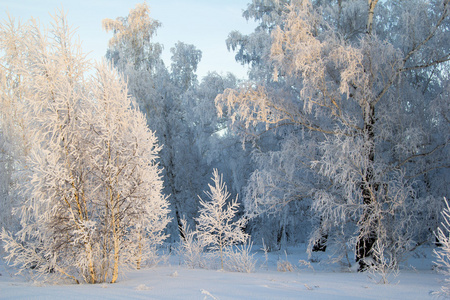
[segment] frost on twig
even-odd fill
[[[255,271],[256,260],[254,257],[254,253],[251,253],[253,244],[249,239],[243,244],[235,246],[230,246],[226,248],[225,255],[226,258],[225,263],[226,269],[232,271],[236,272],[251,273]]]

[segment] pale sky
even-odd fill
[[[174,46],[177,41],[195,45],[202,53],[202,60],[199,65],[197,73],[201,79],[209,71],[216,71],[220,73],[232,72],[240,78],[245,77],[247,70],[234,60],[234,53],[227,51],[225,40],[231,31],[236,30],[246,34],[252,32],[255,27],[255,23],[246,21],[242,16],[242,12],[252,0],[147,0],[150,10],[150,16],[162,23],[154,40],[164,45],[163,58],[168,66],[170,62],[170,48]],[[82,40],[83,50],[86,53],[90,52],[90,58],[99,59],[106,53],[107,43],[112,34],[102,31],[101,20],[107,18],[126,17],[130,9],[142,1],[128,0],[40,0],[0,0],[0,17],[2,21],[7,18],[7,11],[15,18],[24,21],[32,16],[39,19],[41,23],[48,24],[50,20],[49,12],[54,14],[55,9],[63,7],[67,13],[69,23],[78,28],[77,32]]]

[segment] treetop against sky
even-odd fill
[[[234,61],[234,53],[228,52],[225,41],[229,33],[234,30],[238,30],[244,33],[250,33],[256,26],[254,22],[245,20],[242,16],[242,12],[247,6],[248,0],[209,1],[205,0],[188,1],[184,0],[152,0],[147,2],[150,8],[151,17],[161,22],[162,26],[157,31],[155,41],[164,44],[163,58],[166,64],[170,66],[170,49],[179,41],[196,46],[202,53],[202,59],[198,67],[199,79],[209,72],[216,71],[220,73],[232,72],[239,77],[245,77],[247,69]],[[72,1],[64,0],[60,1],[46,0],[37,2],[28,0],[22,1],[3,0],[0,12],[0,20],[8,19],[8,13],[15,18],[24,21],[32,17],[37,18],[44,24],[48,24],[51,20],[51,14],[62,7],[67,14],[68,21],[76,28],[82,42],[84,52],[89,53],[90,58],[98,59],[105,55],[109,39],[113,35],[102,30],[101,21],[106,18],[114,19],[128,15],[129,11],[142,1],[126,1],[122,0],[110,1],[103,0],[97,1]]]

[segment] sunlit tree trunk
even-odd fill
[[[142,232],[140,229],[139,233],[138,248],[138,250],[136,262],[136,269],[140,271],[142,259],[142,251],[143,247],[142,240]]]
[[[374,11],[378,0],[368,0],[369,8],[368,15],[367,28],[367,32],[370,36],[372,34],[373,24]]]
[[[114,207],[112,207],[112,225],[113,231],[114,251],[114,256],[113,271],[111,283],[115,283],[117,281],[119,270],[119,254],[120,248],[118,224],[117,216],[114,210]],[[111,198],[113,197],[111,194]]]

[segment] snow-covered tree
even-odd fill
[[[238,211],[239,205],[236,198],[230,202],[228,200],[230,196],[225,183],[223,181],[222,177],[218,172],[216,168],[213,172],[213,179],[214,185],[209,184],[210,191],[204,191],[209,199],[205,201],[200,198],[200,215],[196,219],[197,223],[196,227],[200,241],[211,250],[219,254],[222,270],[224,259],[224,252],[226,248],[238,243],[244,243],[247,239],[249,235],[243,232],[248,220],[243,217],[236,220],[236,215]]]
[[[186,265],[191,268],[199,267],[202,268],[206,265],[204,257],[204,250],[205,246],[197,239],[198,231],[194,230],[191,230],[189,225],[185,219],[181,219],[182,227],[180,230],[180,242],[178,252],[181,257]]]
[[[201,80],[197,80],[196,70],[201,58],[201,51],[192,45],[178,42],[171,49],[171,65],[165,68],[150,35],[147,40],[144,33],[131,35],[141,38],[139,43],[130,43],[131,38],[124,34],[116,35],[115,31],[107,56],[114,61],[123,57],[124,65],[117,65],[118,70],[128,79],[129,93],[134,96],[141,110],[146,114],[149,127],[156,132],[159,140],[164,146],[161,152],[161,164],[164,168],[165,192],[169,197],[175,222],[168,229],[174,239],[178,237],[177,229],[182,227],[181,221],[184,217],[193,226],[193,218],[197,216],[198,200],[196,196],[203,190],[204,182],[208,179],[213,165],[222,169],[225,177],[232,185],[233,191],[239,192],[248,173],[249,153],[240,149],[239,139],[225,128],[226,118],[217,118],[214,100],[217,94],[223,92],[225,88],[236,87],[236,78],[231,75],[221,76],[215,73],[211,73]],[[145,20],[150,20],[148,7],[144,4],[132,9],[127,18],[117,18],[126,28],[130,27],[129,22],[135,15],[146,14]],[[126,50],[135,44],[142,45],[144,60],[133,58],[135,51]],[[144,30],[148,27],[142,26],[133,30]],[[145,68],[145,64],[157,66],[154,68]],[[118,23],[107,19],[104,23]],[[123,48],[122,44],[129,45]],[[114,52],[116,56],[110,56]],[[134,63],[140,64],[134,67]]]
[[[164,113],[162,105],[167,91],[167,84],[169,81],[169,75],[161,58],[162,46],[152,40],[157,30],[161,25],[159,21],[153,20],[150,16],[150,9],[146,3],[142,3],[131,9],[127,17],[119,17],[115,19],[104,19],[102,22],[103,29],[107,32],[112,32],[113,36],[110,40],[106,55],[107,59],[111,61],[118,70],[128,81],[129,92],[132,94],[141,110],[153,124],[149,124],[152,130],[160,131],[165,126],[158,123]]]
[[[4,227],[12,229],[18,225],[18,221],[12,215],[12,210],[15,205],[18,198],[15,188],[17,186],[19,171],[25,168],[24,158],[29,152],[32,135],[26,128],[27,121],[24,115],[27,107],[25,96],[28,91],[22,83],[23,79],[23,64],[26,59],[26,54],[24,40],[27,33],[26,26],[21,26],[16,23],[13,17],[9,16],[9,20],[3,20],[0,24],[0,63],[0,169],[0,227]]]
[[[254,84],[270,86],[275,93],[286,95],[292,82],[275,82],[271,80],[274,66],[270,59],[271,43],[271,32],[283,22],[283,15],[287,10],[286,5],[291,1],[276,1],[254,0],[247,5],[247,9],[242,14],[247,19],[253,19],[259,23],[254,32],[247,35],[243,35],[237,31],[231,32],[226,40],[228,49],[236,52],[236,61],[249,67],[250,86]],[[310,200],[303,201],[304,197],[294,197],[290,199],[278,199],[286,204],[278,206],[271,205],[266,212],[264,205],[258,205],[259,212],[247,210],[253,218],[249,223],[248,229],[255,241],[264,239],[270,249],[278,249],[285,246],[289,236],[289,242],[305,241],[308,230],[310,220],[306,215]],[[269,130],[263,125],[248,128],[239,122],[228,124],[230,135],[238,135],[242,137],[244,152],[251,152],[252,159],[239,164],[246,167],[247,172],[252,172],[256,166],[257,170],[248,183],[243,200],[246,205],[253,206],[247,200],[252,196],[245,196],[253,193],[275,199],[270,195],[253,189],[255,182],[262,184],[264,178],[269,179],[271,170],[279,170],[280,179],[284,181],[284,173],[283,166],[278,167],[272,158],[282,147],[283,136],[290,135],[292,129],[285,126],[276,130]],[[289,193],[294,194],[295,187],[287,184],[273,185],[273,180],[263,185],[270,186],[277,190],[278,195]],[[233,120],[233,114],[225,109],[222,114],[222,119]],[[287,181],[297,180],[297,173]],[[244,176],[242,184],[246,183],[248,177]],[[267,169],[268,178],[264,174],[263,168]],[[287,154],[286,161],[291,160]],[[282,191],[287,187],[290,191]],[[306,230],[296,230],[302,227]]]
[[[195,71],[202,54],[194,46],[179,42],[172,50],[172,72],[168,71],[161,58],[161,46],[153,42],[152,38],[160,24],[159,22],[150,18],[150,10],[147,4],[143,3],[130,10],[128,16],[124,18],[119,17],[115,20],[107,19],[103,20],[103,26],[106,31],[113,31],[113,36],[110,41],[107,58],[114,62],[117,61],[116,67],[128,80],[129,93],[134,97],[141,111],[145,113],[148,126],[157,133],[159,141],[164,145],[160,160],[164,169],[165,193],[170,195],[169,200],[172,207],[172,212],[176,221],[169,230],[174,238],[179,237],[175,232],[180,228],[183,215],[189,215],[190,220],[192,213],[186,211],[185,199],[195,199],[194,193],[185,198],[186,193],[190,192],[188,181],[195,177],[191,174],[187,175],[188,182],[184,175],[192,164],[187,162],[183,154],[193,148],[191,140],[188,136],[190,132],[183,109],[184,93],[196,83]],[[196,156],[187,155],[190,159]]]
[[[146,70],[155,71],[155,68],[162,62],[160,57],[162,50],[162,45],[156,43],[152,43],[151,39],[156,33],[157,28],[161,26],[160,22],[151,18],[149,13],[150,9],[146,2],[136,5],[135,9],[131,9],[127,17],[119,17],[114,20],[105,18],[102,22],[103,29],[107,32],[113,31],[113,36],[109,42],[109,48],[107,54],[107,58],[113,61],[115,66],[122,70],[128,67],[132,67],[138,70]]]
[[[217,106],[232,117],[239,126],[250,129],[276,130],[284,143],[290,143],[293,138],[299,139],[298,145],[312,145],[297,148],[296,169],[285,182],[288,188],[275,190],[278,194],[265,192],[268,186],[278,186],[276,173],[289,158],[279,159],[279,168],[270,168],[271,160],[259,167],[268,172],[264,177],[253,174],[246,200],[251,213],[264,202],[267,209],[285,204],[286,191],[298,191],[300,196],[309,190],[313,208],[320,216],[316,232],[328,231],[345,235],[345,239],[352,241],[361,270],[366,269],[365,258],[376,256],[371,247],[376,243],[385,245],[386,252],[397,255],[432,232],[422,223],[435,217],[429,202],[449,190],[444,183],[448,175],[448,103],[448,66],[449,55],[448,44],[449,0],[429,1],[416,0],[406,3],[399,1],[291,1],[282,14],[282,23],[272,29],[269,65],[274,67],[273,81],[256,83],[251,82],[236,90],[228,90],[216,99]],[[312,171],[319,180],[313,182],[305,178]],[[430,189],[430,177],[437,178],[432,184],[438,189]],[[313,233],[312,244],[322,235]],[[427,20],[425,27],[418,19]]]
[[[167,200],[162,193],[163,187],[160,168],[157,163],[159,148],[155,134],[148,129],[144,115],[133,106],[124,81],[111,66],[104,62],[97,65],[95,75],[88,77],[87,73],[91,70],[91,62],[87,61],[78,43],[73,40],[73,32],[67,24],[66,17],[62,13],[54,17],[54,22],[48,31],[43,29],[33,20],[26,24],[27,35],[21,37],[26,55],[20,70],[21,81],[16,85],[9,86],[2,92],[14,94],[17,87],[26,90],[20,100],[27,103],[24,113],[26,131],[34,138],[30,143],[32,147],[26,159],[27,168],[19,187],[23,198],[17,208],[21,229],[17,232],[7,232],[4,228],[1,237],[4,242],[8,260],[21,271],[32,269],[38,274],[53,274],[91,283],[108,281],[116,282],[122,269],[128,266],[138,268],[148,253],[148,248],[162,242],[165,238],[163,231],[169,221]],[[15,31],[7,31],[5,35],[14,35]]]
[[[188,166],[184,169],[180,168],[178,179],[184,179],[181,183],[186,187],[182,192],[184,198],[188,197],[185,211],[194,217],[197,215],[198,203],[191,198],[194,193],[195,197],[203,190],[204,184],[210,177],[212,166],[220,168],[224,179],[229,185],[231,194],[240,193],[251,170],[250,149],[244,150],[241,145],[240,138],[227,128],[229,119],[217,117],[214,101],[216,96],[227,88],[236,87],[236,78],[230,74],[223,76],[216,73],[210,73],[202,79],[199,85],[187,92],[183,98],[183,114],[187,122],[184,132],[189,133],[181,138],[182,144],[177,148],[179,160],[178,166]]]
[[[238,31],[234,31],[230,33],[226,41],[228,50],[236,51],[235,59],[238,63],[249,65],[249,78],[252,80],[266,80],[270,79],[273,67],[269,60],[271,41],[271,32],[277,25],[282,24],[283,14],[286,10],[286,4],[290,3],[290,0],[267,1],[268,0],[252,0],[247,6],[243,13],[243,17],[247,20],[253,19],[254,21],[259,23],[254,32],[247,35],[242,34]]]
[[[183,91],[187,91],[193,84],[197,82],[197,77],[195,73],[202,56],[202,52],[193,45],[189,45],[179,41],[175,45],[171,50],[172,56],[171,73],[171,77],[173,84]]]

